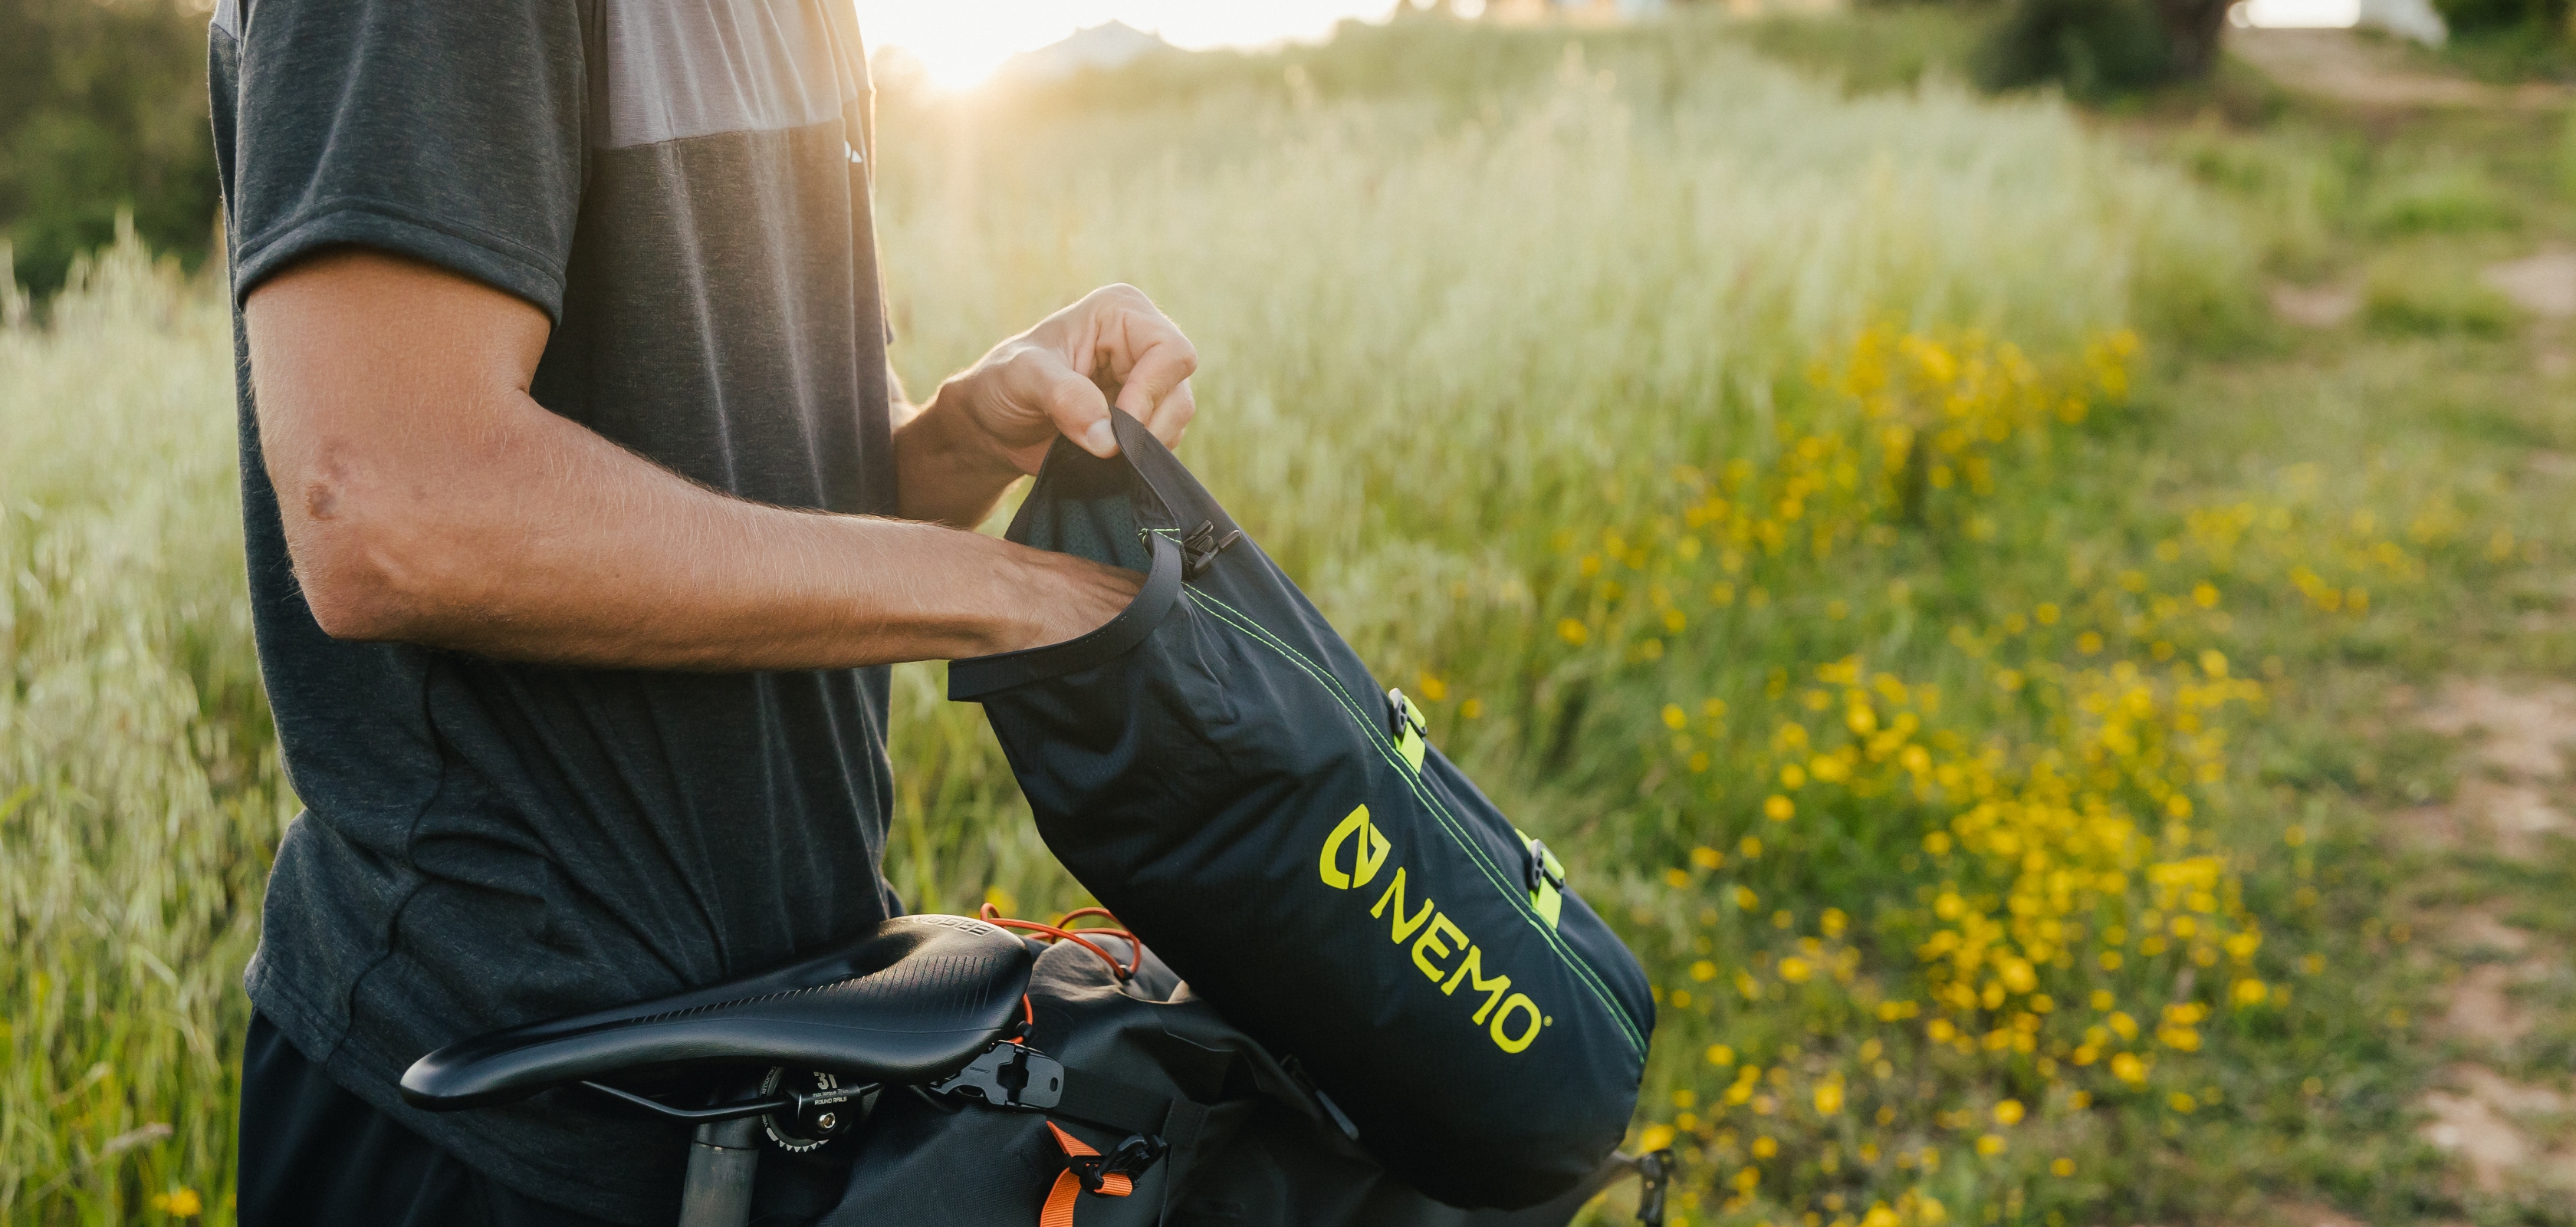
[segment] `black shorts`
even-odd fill
[[[239,1227],[618,1227],[613,1223],[521,1194],[482,1174],[348,1092],[295,1049],[265,1018],[254,1013],[245,1046],[240,1120]],[[835,1181],[825,1188],[795,1164],[765,1161],[755,1194],[754,1227],[801,1227],[829,1209],[840,1190]]]

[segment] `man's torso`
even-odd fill
[[[537,402],[693,480],[756,502],[850,513],[887,513],[894,506],[882,326],[866,187],[865,68],[848,8],[813,0],[518,0],[452,9],[415,0],[224,0],[213,25],[213,93],[237,286],[319,249],[353,242],[437,263],[545,306],[557,323],[530,390]],[[307,807],[281,846],[249,986],[261,1011],[354,1091],[514,1186],[540,1184],[626,1219],[667,1210],[678,1167],[676,1138],[559,1101],[440,1119],[398,1107],[391,1080],[425,1049],[492,1027],[651,996],[757,969],[893,911],[879,875],[888,787],[882,670],[721,674],[588,671],[504,663],[408,646],[341,643],[321,634],[296,587],[258,446],[247,372],[241,402],[247,552],[261,657],[290,775]]]

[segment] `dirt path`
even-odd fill
[[[2446,980],[2447,1008],[2432,1026],[2454,1059],[2416,1105],[2428,1115],[2419,1136],[2457,1158],[2474,1190],[2485,1197],[2564,1206],[2576,1190],[2576,1094],[2565,1071],[2527,1050],[2547,1003],[2531,990],[2570,977],[2570,950],[2562,935],[2543,936],[2519,921],[2512,883],[2562,861],[2576,832],[2576,779],[2570,779],[2565,754],[2576,745],[2576,686],[2544,681],[2454,679],[2409,714],[2418,728],[2459,740],[2464,779],[2450,800],[2393,816],[2397,842],[2434,862],[2442,904],[2419,911],[2417,920],[2434,940],[2423,954]]]
[[[2539,109],[2565,104],[2570,92],[2560,85],[2533,83],[2507,88],[2429,71],[2415,64],[2407,48],[2391,40],[2371,38],[2348,30],[2230,29],[2227,48],[2286,89],[2364,108],[2393,109],[2452,107],[2505,107]]]

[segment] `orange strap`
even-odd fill
[[[1076,1200],[1082,1191],[1081,1179],[1069,1168],[1059,1173],[1051,1188],[1041,1213],[1040,1227],[1073,1227]],[[1096,1157],[1098,1151],[1048,1120],[1047,1126],[1068,1157]],[[1128,1174],[1112,1173],[1103,1177],[1100,1195],[1124,1197],[1132,1192],[1132,1182]]]

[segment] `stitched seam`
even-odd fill
[[[1328,689],[1360,726],[1369,744],[1407,780],[1414,794],[1431,811],[1444,830],[1531,927],[1604,1005],[1636,1051],[1643,1055],[1647,1045],[1628,1015],[1585,962],[1537,917],[1524,896],[1508,887],[1499,869],[1463,825],[1421,782],[1359,709],[1338,680],[1250,619],[1214,596],[1185,587],[1184,594],[1217,607],[1210,612],[1274,650]]]
[[[559,284],[563,277],[548,254],[509,237],[466,222],[416,209],[395,201],[354,193],[340,193],[318,199],[242,241],[242,258],[251,259],[302,227],[337,213],[352,212],[371,214],[480,246],[492,254],[522,263]]]
[[[450,774],[449,745],[438,729],[430,704],[431,670],[439,666],[434,657],[424,661],[419,680],[418,700],[423,724],[437,748],[439,767],[434,781],[404,830],[402,864],[415,878],[387,918],[383,931],[383,949],[352,979],[346,992],[344,1022],[330,1052],[319,1064],[326,1065],[346,1047],[359,1029],[359,1006],[364,984],[393,958],[399,947],[403,916],[428,884],[428,875],[418,868],[415,851],[418,828],[444,793]]]

